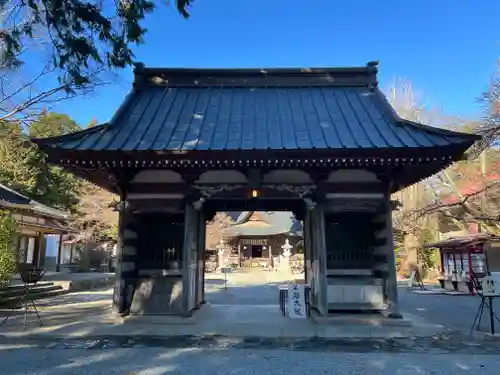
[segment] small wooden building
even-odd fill
[[[292,247],[290,250],[293,255],[303,248],[295,245],[303,238],[299,232],[292,212],[268,211],[270,212],[251,211],[247,211],[240,214],[235,223],[227,229],[232,256],[238,265],[245,266],[264,265],[268,267],[272,266],[274,258],[280,256],[283,252],[283,247],[287,240]]]
[[[5,186],[0,184],[0,209],[4,209],[10,211],[13,217],[18,222],[18,228],[15,251],[20,265],[30,264],[36,267],[43,267],[55,271],[59,269],[62,258],[63,236],[73,232],[67,223],[69,218],[68,214],[59,210],[46,206],[27,197]]]
[[[484,233],[478,233],[454,237],[435,243],[429,245],[426,247],[439,249],[440,255],[441,275],[439,280],[442,288],[447,290],[464,291],[474,293],[472,279],[473,275],[480,279],[490,274],[494,276],[500,273],[500,237]]]
[[[121,198],[118,243],[119,270],[115,287],[114,306],[120,314],[166,314],[189,315],[204,303],[205,224],[219,211],[292,211],[297,219],[303,222],[306,282],[310,287],[310,305],[323,316],[337,310],[387,310],[389,316],[400,317],[392,229],[392,194],[445,168],[455,161],[480,137],[426,126],[399,118],[378,87],[376,62],[369,62],[366,66],[341,68],[203,69],[147,68],[137,63],[133,89],[109,123],[58,137],[33,140],[48,154],[48,160],[117,194]]]

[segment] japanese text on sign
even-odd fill
[[[482,279],[481,280],[482,292],[483,296],[488,297],[499,296],[500,292],[494,278],[490,276],[487,276]]]
[[[290,318],[299,319],[306,318],[305,297],[305,290],[304,285],[295,284],[291,284],[288,288],[288,314]]]

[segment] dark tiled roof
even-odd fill
[[[242,236],[246,235],[251,236],[261,236],[278,234],[291,232],[294,225],[294,217],[292,212],[280,211],[276,211],[260,212],[265,223],[269,225],[265,226],[259,225],[251,225],[249,219],[252,215],[253,211],[244,211],[239,216],[235,223],[229,228],[229,232],[233,235],[238,235]]]
[[[438,248],[455,247],[469,245],[476,243],[481,243],[491,241],[500,241],[500,237],[492,234],[484,233],[472,233],[474,234],[463,235],[465,236],[452,237],[436,243],[429,244],[425,247],[431,248],[432,247]]]
[[[46,220],[44,224],[30,223],[22,223],[23,226],[27,227],[42,228],[51,230],[59,232],[75,232],[72,228],[66,225],[64,225],[60,223],[56,220]]]
[[[234,236],[270,236],[290,232],[285,228],[273,225],[267,226],[262,226],[246,225],[242,224],[242,225],[233,226],[228,229],[228,233]]]
[[[8,208],[10,206],[15,205],[15,206],[19,205],[26,206],[27,209],[32,211],[37,214],[57,219],[66,219],[70,216],[64,212],[50,207],[42,204],[27,197],[11,189],[4,185],[0,184],[0,207],[4,206]]]
[[[364,68],[248,70],[168,69],[137,69],[135,88],[108,124],[98,126],[73,134],[43,140],[35,140],[40,144],[70,150],[174,151],[179,150],[287,150],[376,148],[377,149],[392,148],[437,147],[455,144],[472,144],[478,137],[425,126],[400,119],[395,113],[376,85],[376,66],[370,65]]]
[[[9,204],[22,205],[29,205],[32,201],[27,197],[9,188],[4,185],[0,184],[0,206],[2,202]]]

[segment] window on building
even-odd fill
[[[453,259],[451,253],[450,253],[447,252],[443,254],[443,263],[444,275],[446,276],[450,276],[452,272]]]
[[[36,244],[36,237],[32,236],[25,235],[21,235],[19,239],[18,254],[18,262],[21,264],[32,264],[35,262]]]
[[[474,253],[476,254],[471,254],[471,264],[472,272],[479,276],[487,274],[486,273],[486,269],[485,258],[484,254],[480,253]]]
[[[18,262],[24,264],[22,263],[26,263],[26,255],[28,251],[28,237],[26,236],[20,236],[19,240],[18,255]]]

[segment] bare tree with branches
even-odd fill
[[[46,63],[39,71],[33,72],[34,68],[24,66],[14,69],[0,70],[0,121],[16,120],[28,124],[36,117],[45,111],[51,111],[60,101],[72,99],[79,96],[92,94],[98,87],[114,82],[111,79],[103,79],[99,76],[104,72],[95,72],[89,79],[89,83],[82,86],[78,86],[70,79],[64,82],[59,82],[55,79],[56,69],[52,67],[50,63]]]
[[[479,102],[482,106],[484,111],[483,121],[479,123],[475,130],[483,136],[482,140],[475,145],[471,153],[474,156],[479,156],[485,149],[498,142],[498,138],[500,135],[500,59],[497,60],[497,69],[491,77],[487,88],[479,98]]]
[[[116,236],[118,221],[118,212],[113,208],[118,200],[113,194],[97,186],[87,182],[83,182],[82,192],[78,206],[78,213],[74,215],[73,224],[76,229],[80,230],[80,235],[83,239],[88,240],[95,239],[100,236],[107,240]]]
[[[206,249],[216,249],[216,247],[222,239],[226,244],[230,237],[229,236],[227,230],[233,223],[233,221],[230,216],[223,212],[217,212],[213,219],[207,223],[206,228]]]
[[[420,246],[420,241],[419,239],[423,225],[423,221],[415,217],[414,213],[424,202],[426,197],[425,190],[425,184],[421,182],[408,187],[394,195],[393,199],[397,200],[401,203],[399,210],[394,213],[393,218],[395,228],[403,233],[404,243],[396,244],[401,250],[400,257],[402,258],[401,265],[401,269],[405,270],[414,267],[418,264],[418,250]],[[429,108],[425,103],[422,96],[417,93],[408,79],[394,79],[390,88],[385,91],[389,101],[400,117],[410,121],[428,124],[434,122],[431,120],[439,117],[436,109]]]
[[[429,221],[439,224],[445,219],[449,220],[455,227],[464,232],[471,230],[471,224],[480,224],[483,230],[498,233],[500,229],[500,153],[491,147],[500,131],[500,82],[498,74],[493,77],[487,90],[480,99],[485,107],[485,115],[482,123],[462,120],[451,117],[443,117],[439,112],[427,110],[413,93],[411,85],[404,81],[390,90],[388,96],[400,116],[412,120],[436,126],[444,126],[464,131],[480,132],[487,137],[473,148],[471,155],[480,157],[459,162],[439,173],[398,193],[395,198],[402,202],[402,209],[394,215],[395,227],[404,233],[404,241],[403,246],[408,256],[407,263],[411,264],[417,262],[419,244],[418,235]]]
[[[19,47],[12,49],[7,48],[10,40],[6,36],[14,33],[25,25],[33,23],[36,15],[18,0],[7,0],[0,3],[0,89],[0,121],[16,120],[27,124],[43,111],[51,111],[55,105],[61,101],[92,93],[96,88],[116,81],[116,76],[102,66],[88,61],[78,77],[59,68],[53,58],[54,41],[48,29],[43,27],[43,23],[33,28],[30,35],[20,35],[16,41]]]

